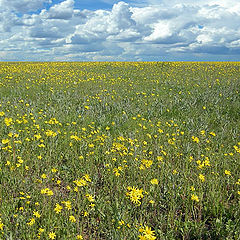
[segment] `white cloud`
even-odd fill
[[[155,24],[154,25],[154,29],[151,35],[148,36],[143,39],[146,41],[159,41],[164,40],[169,38],[173,35],[174,31],[173,27],[170,23],[169,21],[164,21],[164,20],[159,22]]]
[[[135,25],[135,21],[131,18],[132,14],[132,13],[129,8],[129,5],[123,2],[119,2],[118,4],[114,4],[111,12],[109,16],[108,23],[109,23],[108,30],[111,33],[118,33],[120,29],[121,30],[127,29],[132,27]]]
[[[120,30],[118,34],[114,35],[111,35],[106,38],[109,41],[120,41],[131,42],[136,40],[140,38],[141,36],[141,34],[139,32],[132,28],[133,29],[129,28],[131,29],[121,30]]]
[[[16,0],[0,0],[0,8],[3,9],[13,10],[19,13],[25,13],[31,11],[35,11],[42,8],[44,3],[50,3],[53,1],[49,0],[20,0],[22,1]]]
[[[74,0],[66,0],[58,4],[52,6],[48,11],[44,10],[41,13],[41,15],[47,18],[52,19],[68,19],[72,18],[73,12]]]
[[[123,2],[118,2],[120,3],[114,5],[111,11],[102,10],[98,10],[94,12],[94,14],[87,17],[87,21],[83,24],[77,25],[74,33],[70,34],[66,39],[66,43],[77,44],[88,44],[92,42],[99,41],[129,41],[139,36],[140,35],[135,28],[136,22],[131,18],[132,14],[130,10],[129,5]]]

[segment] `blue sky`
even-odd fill
[[[142,0],[138,1],[132,0],[120,1],[108,0],[0,0],[0,61],[240,61],[240,0],[200,0],[196,1],[190,0]]]
[[[79,9],[97,10],[98,9],[111,9],[114,3],[118,2],[117,1],[113,1],[109,0],[110,1],[92,0],[75,0],[74,7],[74,8]],[[48,8],[53,5],[62,2],[62,0],[52,0],[52,3],[45,3],[45,6]],[[130,1],[124,1],[127,3],[132,2]]]

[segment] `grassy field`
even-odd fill
[[[29,63],[0,63],[0,239],[26,240],[47,239],[67,239],[140,240],[203,239],[240,239],[240,63],[191,63],[169,62],[66,63]]]

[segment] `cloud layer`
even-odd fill
[[[51,0],[23,0],[20,5],[18,0],[9,1],[5,0],[0,0],[0,61],[18,60],[57,61],[113,60],[195,60],[240,60],[240,3],[234,0],[208,1],[197,1],[185,0],[178,4],[179,1],[163,1],[159,6],[155,0],[143,1],[138,6],[132,3],[120,2],[114,4],[110,10],[99,9],[94,11],[83,9],[72,0],[66,0],[56,4],[51,4]]]

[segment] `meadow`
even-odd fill
[[[212,63],[188,62],[96,62],[89,63],[71,62],[27,62],[19,63],[1,62],[0,67],[0,239],[19,240],[52,239],[62,240],[69,239],[125,240],[222,239],[240,239],[240,62],[216,62]]]

